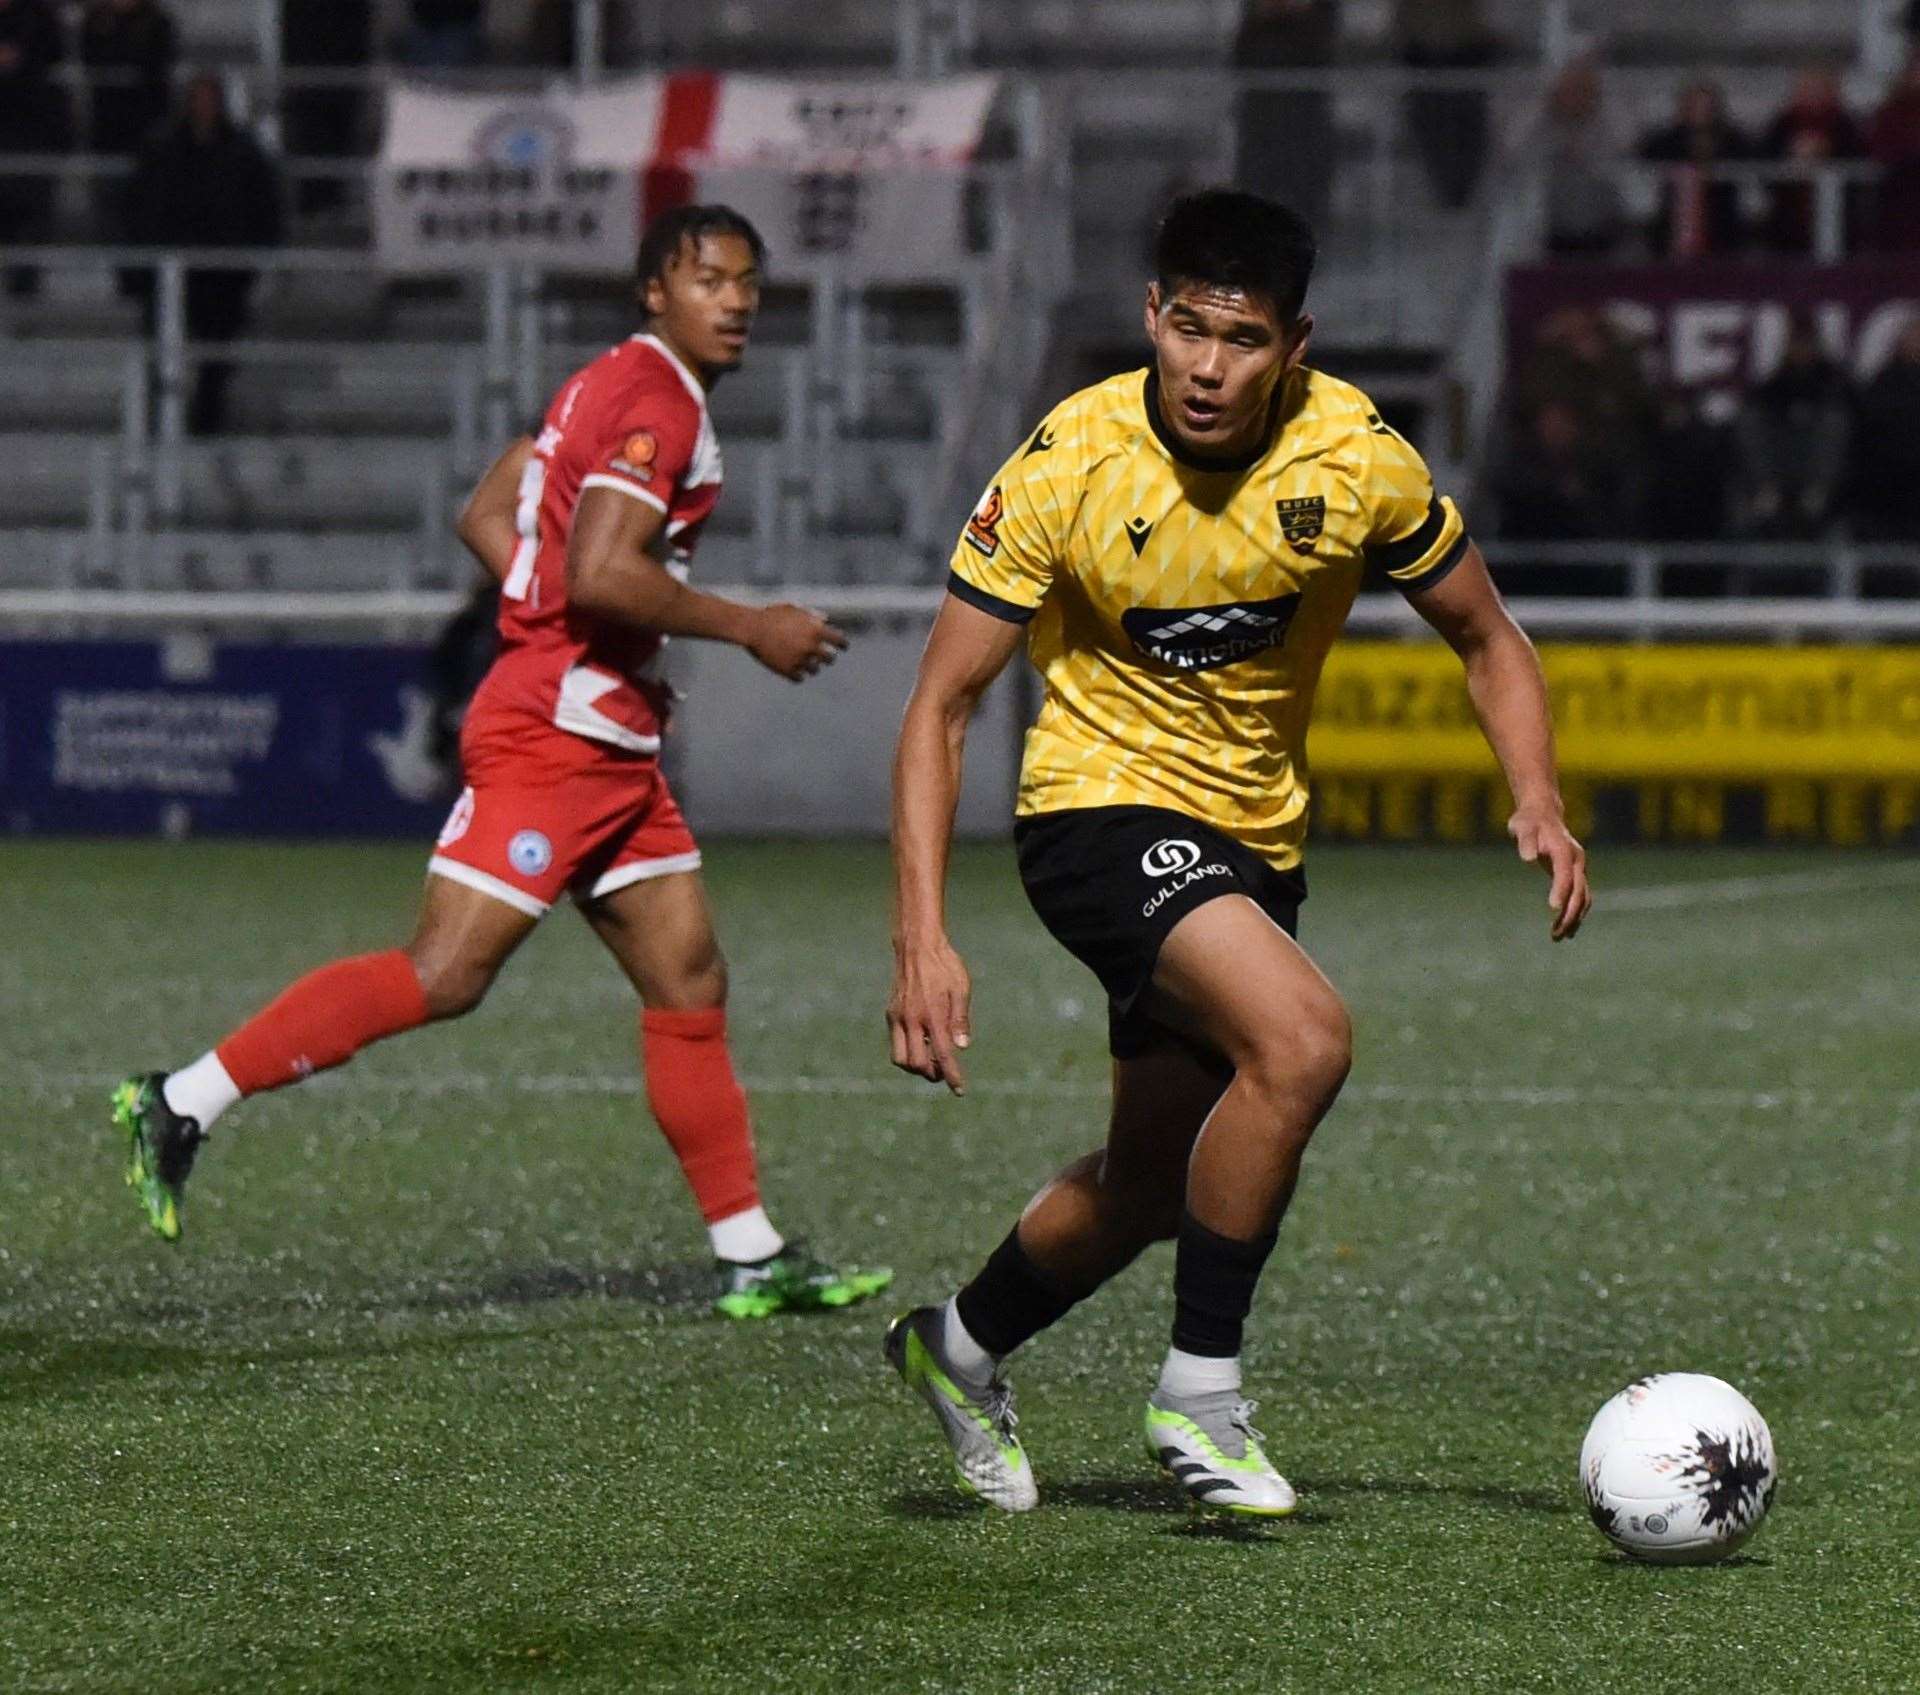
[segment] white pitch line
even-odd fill
[[[1859,1089],[1828,1091],[1803,1088],[1766,1089],[1404,1084],[1377,1082],[1355,1084],[1342,1092],[1343,1101],[1410,1106],[1497,1106],[1537,1109],[1601,1105],[1626,1106],[1663,1105],[1706,1108],[1770,1110],[1787,1107],[1811,1110],[1847,1105],[1891,1105],[1899,1111],[1920,1108],[1920,1089]],[[370,1091],[434,1098],[506,1092],[526,1095],[604,1098],[641,1095],[641,1079],[633,1074],[561,1073],[500,1077],[459,1074],[368,1078],[362,1086]],[[768,1096],[938,1100],[944,1093],[927,1084],[877,1077],[799,1077],[744,1079],[748,1094]],[[1110,1093],[1106,1081],[1082,1083],[1040,1080],[977,1080],[968,1092],[991,1098],[1101,1100]],[[114,1079],[106,1074],[70,1073],[27,1077],[28,1085],[48,1089],[109,1089]],[[328,1090],[355,1087],[351,1079],[320,1079],[313,1085]]]
[[[1827,872],[1765,874],[1709,881],[1685,882],[1597,891],[1596,914],[1602,916],[1616,912],[1665,911],[1701,905],[1733,904],[1775,896],[1862,893],[1920,883],[1920,861],[1904,860],[1889,865],[1863,866]]]

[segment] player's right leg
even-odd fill
[[[1198,1503],[1242,1513],[1277,1516],[1293,1510],[1294,1492],[1268,1461],[1251,1423],[1253,1405],[1241,1396],[1240,1350],[1255,1288],[1297,1183],[1305,1148],[1346,1077],[1351,1057],[1351,1028],[1341,999],[1296,942],[1251,899],[1235,893],[1211,901],[1184,916],[1162,946],[1152,981],[1159,1007],[1227,1058],[1234,1074],[1195,1141],[1177,1237],[1173,1342],[1145,1414],[1148,1448]]]
[[[1148,1050],[1115,1061],[1112,1117],[1107,1145],[1072,1162],[1043,1187],[976,1277],[944,1304],[916,1309],[895,1322],[887,1336],[886,1357],[934,1411],[964,1486],[993,1505],[1018,1512],[1038,1503],[1031,1467],[1017,1435],[1012,1391],[1003,1367],[1011,1353],[1132,1262],[1149,1243],[1173,1237],[1179,1224],[1187,1165],[1194,1138],[1226,1085],[1220,1071],[1184,1044],[1168,1039]]]
[[[839,1310],[874,1297],[892,1282],[891,1270],[836,1266],[776,1229],[762,1203],[748,1100],[734,1069],[727,1032],[728,975],[691,837],[669,801],[666,830],[653,819],[653,846],[679,851],[629,860],[600,879],[581,901],[582,914],[623,967],[641,998],[640,1043],[649,1105],[677,1159],[707,1226],[716,1264],[715,1311],[732,1318],[764,1318],[780,1312]]]
[[[214,1119],[244,1097],[282,1087],[344,1063],[365,1046],[433,1020],[455,1017],[478,1005],[501,966],[537,922],[537,915],[478,888],[436,873],[430,876],[413,937],[405,947],[337,961],[304,976],[200,1059],[172,1074],[156,1072],[128,1077],[112,1093],[113,1120],[129,1140],[127,1176],[151,1228],[165,1240],[178,1239],[183,1186]]]

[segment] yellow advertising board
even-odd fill
[[[1846,843],[1906,840],[1920,822],[1920,648],[1546,645],[1540,652],[1552,696],[1560,763],[1578,825],[1650,839],[1713,840],[1727,835]],[[1320,680],[1309,747],[1322,834],[1469,839],[1497,827],[1505,803],[1496,765],[1479,732],[1459,660],[1438,642],[1350,642],[1335,646]]]

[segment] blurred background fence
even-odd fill
[[[0,1],[0,686],[7,705],[0,813],[12,828],[312,829],[316,820],[249,774],[303,742],[312,798],[340,828],[414,828],[448,781],[425,739],[435,685],[421,653],[473,590],[450,520],[473,477],[574,367],[632,328],[631,285],[615,266],[567,251],[555,218],[632,216],[664,189],[745,197],[774,234],[773,280],[748,365],[714,394],[730,485],[699,558],[704,582],[829,602],[867,638],[828,688],[786,788],[769,790],[764,751],[789,736],[794,704],[725,654],[689,654],[697,694],[676,759],[709,826],[874,828],[888,734],[956,532],[981,483],[1034,417],[1071,388],[1143,360],[1138,317],[1154,217],[1179,189],[1232,180],[1297,203],[1323,231],[1314,362],[1364,385],[1460,498],[1522,620],[1544,641],[1615,655],[1622,720],[1659,732],[1675,650],[1738,656],[1757,681],[1697,698],[1663,733],[1692,760],[1588,750],[1602,831],[1909,841],[1920,766],[1920,684],[1907,680],[1920,603],[1920,18],[1900,0],[814,0],[193,0]],[[267,697],[275,666],[228,688],[221,668],[238,652],[287,655],[278,672],[376,647],[424,680],[346,690],[321,723],[283,703],[261,755],[163,761],[174,698]],[[1357,834],[1445,834],[1456,814],[1429,783],[1404,806],[1380,784],[1450,780],[1413,723],[1388,747],[1316,741],[1322,774],[1362,785],[1321,821]],[[1417,695],[1407,609],[1371,592],[1355,612],[1360,667]],[[981,830],[1000,822],[1026,684],[1013,680],[968,819]],[[63,700],[81,652],[97,692],[138,677],[128,718]],[[1776,684],[1768,654],[1829,654],[1818,680]],[[442,139],[409,154],[393,119],[404,97]],[[391,807],[320,806],[360,781],[386,783]]]

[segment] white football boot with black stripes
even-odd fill
[[[1157,1390],[1148,1401],[1145,1418],[1146,1443],[1151,1457],[1177,1480],[1195,1506],[1244,1516],[1283,1517],[1296,1510],[1296,1492],[1267,1459],[1251,1420],[1257,1406],[1232,1389],[1188,1397]]]

